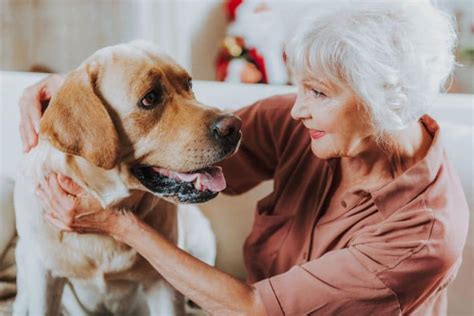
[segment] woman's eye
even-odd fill
[[[323,93],[317,90],[313,89],[310,90],[313,92],[313,93],[315,97],[325,97],[327,96]]]
[[[154,107],[162,102],[163,97],[162,93],[153,90],[149,92],[141,99],[140,104],[143,108],[148,109],[150,109]]]

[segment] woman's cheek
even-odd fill
[[[317,128],[316,129],[323,131],[329,134],[332,133],[337,133],[339,128],[340,128],[340,124],[338,118],[338,116],[333,111],[326,109],[324,111],[320,111],[318,112],[320,113],[315,115],[316,120],[315,118]]]
[[[320,114],[316,123],[317,129],[325,132],[326,134],[322,137],[311,141],[311,147],[313,152],[318,158],[325,159],[334,158],[339,156],[339,153],[344,151],[345,142],[350,135],[347,135],[348,129],[345,122],[341,122],[337,115],[328,115],[328,113]]]

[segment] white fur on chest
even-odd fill
[[[45,267],[59,276],[81,278],[102,278],[104,274],[124,271],[131,268],[138,258],[136,251],[110,237],[92,234],[61,233],[43,218],[44,211],[35,193],[35,189],[44,176],[52,172],[59,172],[73,178],[76,182],[88,181],[87,186],[94,185],[93,192],[106,204],[128,195],[129,191],[121,181],[118,172],[101,170],[99,179],[90,179],[86,173],[85,179],[77,179],[68,168],[66,161],[66,155],[45,144],[41,144],[25,157],[23,167],[18,175],[15,190],[15,204],[18,234],[23,243],[40,259]],[[79,160],[74,162],[79,166],[85,162]],[[94,177],[94,169],[90,172]],[[86,170],[90,170],[88,165]]]

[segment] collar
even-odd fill
[[[435,179],[441,167],[444,152],[440,136],[440,128],[436,121],[428,115],[424,115],[420,120],[428,131],[432,136],[432,142],[425,157],[413,165],[402,174],[392,181],[377,189],[371,192],[372,198],[379,211],[386,217],[390,216],[394,212],[414,199],[430,185]]]

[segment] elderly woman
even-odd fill
[[[446,288],[456,275],[467,232],[468,209],[459,180],[443,149],[438,124],[425,113],[431,101],[442,87],[454,64],[453,49],[455,38],[449,19],[425,1],[395,1],[374,3],[350,7],[341,4],[327,10],[322,6],[294,32],[286,51],[298,88],[297,95],[276,96],[256,103],[238,112],[243,122],[244,139],[239,153],[222,163],[228,184],[227,193],[234,194],[245,192],[264,180],[274,179],[274,191],[258,203],[253,228],[245,243],[244,252],[249,279],[244,283],[186,254],[131,214],[103,208],[69,179],[53,174],[37,192],[50,212],[47,218],[60,228],[79,232],[90,231],[108,234],[136,249],[176,288],[211,314],[288,315],[318,314],[351,315],[397,315],[401,314],[438,315],[446,314]],[[23,97],[22,104],[24,114],[22,131],[27,150],[37,142],[34,127],[40,115],[34,100],[47,99],[62,81],[56,77],[40,83]],[[96,211],[84,215],[86,206]]]

